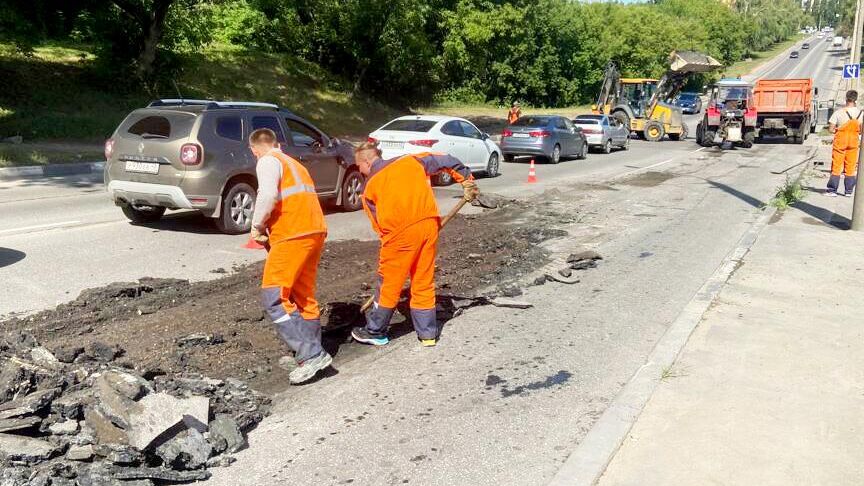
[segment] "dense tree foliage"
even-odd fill
[[[539,105],[553,106],[585,102],[594,95],[605,65],[615,59],[628,76],[657,76],[665,69],[667,55],[674,49],[702,50],[729,64],[792,35],[809,21],[798,0],[740,0],[731,7],[717,0],[656,0],[648,4],[586,3],[564,0],[84,0],[73,2],[61,0],[0,0],[0,40],[15,42],[23,51],[40,42],[72,40],[96,46],[102,59],[114,66],[133,66],[142,79],[166,71],[158,67],[177,52],[192,51],[209,44],[292,54],[318,63],[348,81],[355,91],[362,90],[391,101],[412,102],[439,100],[498,102],[516,99]],[[812,0],[819,3],[807,7],[811,14],[840,17],[846,0]]]

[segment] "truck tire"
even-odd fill
[[[646,140],[653,142],[660,142],[665,134],[665,130],[662,124],[658,122],[652,120],[647,122],[644,129],[644,135]]]
[[[130,204],[122,204],[121,209],[125,216],[132,222],[138,224],[157,222],[164,214],[167,208],[158,206],[138,206]]]
[[[703,130],[702,138],[699,144],[705,147],[710,147],[714,146],[714,140],[716,136],[716,132],[711,130]]]
[[[744,132],[742,146],[745,148],[751,148],[755,141],[755,130],[749,130]]]
[[[244,182],[237,182],[231,186],[226,190],[222,200],[220,214],[216,217],[214,222],[219,230],[226,234],[242,234],[250,231],[252,223],[252,215],[254,211],[254,204],[256,196],[256,191],[251,185]]]

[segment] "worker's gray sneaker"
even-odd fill
[[[307,360],[301,364],[289,374],[289,382],[292,384],[298,384],[303,383],[313,378],[318,372],[327,368],[332,364],[332,358],[326,351],[322,351],[322,353],[315,357]]]

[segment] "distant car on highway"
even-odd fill
[[[790,59],[795,59],[799,58],[799,52],[797,51],[792,51],[789,56]]]
[[[682,92],[673,100],[674,104],[682,108],[682,112],[686,114],[697,114],[701,112],[702,108],[702,102],[700,93],[690,92]]]
[[[801,49],[808,49],[810,48],[810,44],[805,42],[805,43],[802,44]]]
[[[444,152],[457,158],[474,172],[482,172],[489,178],[499,175],[502,150],[490,137],[487,133],[482,132],[472,123],[465,119],[446,116],[420,115],[412,115],[396,118],[369,134],[369,141],[377,142],[382,152],[382,157],[386,159],[413,153],[419,153],[433,151]],[[433,182],[439,185],[447,185],[453,182],[447,172],[436,175]]]
[[[843,46],[843,42],[844,40],[842,36],[836,36],[833,38],[832,45],[834,47],[841,47]]]
[[[581,128],[574,126],[570,120],[562,116],[550,115],[537,116],[529,115],[521,118],[503,130],[501,147],[506,161],[511,161],[517,156],[542,156],[550,163],[557,164],[564,158],[573,157],[584,159],[587,155],[589,148],[588,142]]]
[[[360,210],[363,179],[354,162],[353,147],[327,135],[306,120],[285,109],[266,103],[168,99],[151,102],[148,107],[132,111],[122,122],[105,144],[105,182],[109,195],[131,221],[139,223],[153,222],[161,218],[167,209],[193,209],[213,219],[223,233],[238,234],[250,231],[257,188],[256,161],[248,146],[248,137],[254,129],[268,128],[274,131],[284,152],[302,163],[309,171],[320,199],[334,202],[346,210]]]
[[[580,128],[586,139],[590,148],[597,149],[608,155],[611,152],[613,147],[620,148],[625,150],[629,147],[630,135],[629,127],[625,127],[616,119],[603,114],[587,114],[578,116],[571,121],[576,127]]]

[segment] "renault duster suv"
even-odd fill
[[[360,209],[363,179],[354,162],[353,147],[349,144],[328,136],[307,121],[276,105],[262,103],[167,99],[154,101],[149,106],[130,113],[105,144],[105,183],[110,196],[130,220],[137,223],[153,222],[161,218],[167,209],[194,209],[215,220],[217,227],[225,233],[238,234],[250,231],[257,187],[256,160],[248,148],[248,136],[254,129],[269,128],[275,132],[284,152],[301,162],[310,172],[320,199],[351,211]]]

